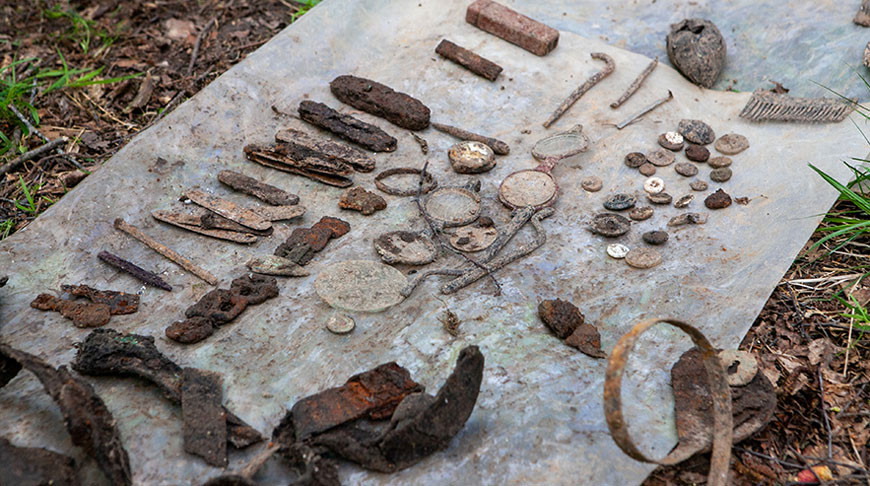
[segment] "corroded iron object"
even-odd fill
[[[724,67],[726,58],[726,43],[719,30],[711,21],[703,19],[685,19],[678,23],[671,25],[671,30],[666,38],[666,48],[672,64],[690,81],[705,88],[711,89]]]
[[[352,116],[343,114],[322,103],[306,100],[300,103],[298,110],[301,119],[309,123],[329,131],[342,138],[374,152],[391,152],[397,149],[397,140],[376,126],[362,121]]]
[[[330,82],[330,88],[332,92],[340,101],[371,114],[385,119],[398,126],[411,130],[423,130],[429,126],[430,110],[420,101],[407,94],[398,92],[387,86],[369,79],[348,75],[341,75]]]
[[[436,48],[436,53],[449,60],[490,81],[495,81],[503,69],[497,64],[477,54],[446,39],[443,39]]]

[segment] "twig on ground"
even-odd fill
[[[830,460],[833,454],[833,438],[829,419],[827,414],[825,402],[825,392],[822,373],[821,372],[821,365],[819,365],[817,369],[817,373],[820,389],[820,408],[824,419],[824,423],[827,434],[827,444],[828,454],[827,459]]]
[[[65,137],[61,136],[21,155],[15,159],[7,163],[0,167],[0,179],[9,172],[15,170],[25,162],[40,156],[62,145],[69,140]]]
[[[190,76],[193,72],[194,66],[198,56],[202,41],[204,37],[210,30],[213,24],[217,24],[217,17],[213,17],[213,18],[209,20],[199,33],[195,41],[187,70],[187,76]]]

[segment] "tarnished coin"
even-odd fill
[[[694,195],[688,194],[681,197],[676,201],[674,203],[674,207],[681,209],[687,207],[694,199]]]
[[[629,251],[625,258],[627,264],[632,267],[640,269],[648,269],[657,266],[661,263],[662,258],[659,252],[651,248],[645,247],[639,247]]]
[[[463,174],[474,174],[486,172],[492,169],[496,164],[495,155],[492,149],[487,145],[483,143],[475,141],[462,141],[451,146],[448,152],[448,157],[455,172]]]
[[[669,238],[668,232],[658,230],[646,232],[642,235],[642,239],[649,244],[654,245],[661,245],[667,242]]]
[[[594,216],[590,225],[590,229],[593,233],[608,237],[618,237],[628,232],[630,228],[631,222],[626,218],[620,215],[612,213],[601,213]]]
[[[680,175],[687,177],[692,177],[698,174],[699,171],[697,165],[687,162],[678,162],[674,167],[676,172]]]
[[[656,167],[652,164],[647,162],[638,168],[639,172],[643,175],[648,177],[654,175],[656,172]]]
[[[606,253],[611,257],[615,259],[623,259],[629,253],[630,249],[626,246],[618,243],[607,245],[606,249]]]
[[[758,366],[757,361],[751,353],[738,350],[727,349],[719,352],[719,360],[726,371],[729,386],[744,386],[750,383],[754,378],[758,371]]]
[[[499,234],[495,226],[482,227],[478,225],[472,225],[459,228],[456,231],[449,239],[451,246],[458,250],[465,252],[474,252],[481,251],[491,246]]]
[[[732,176],[732,171],[728,166],[723,168],[715,169],[711,171],[710,175],[710,179],[715,182],[720,182],[720,183],[728,181]]]
[[[341,314],[333,314],[328,320],[326,324],[327,329],[332,333],[341,335],[343,334],[347,334],[353,331],[355,327],[355,322],[353,318],[349,316]]]
[[[631,210],[629,214],[629,218],[635,221],[642,221],[650,218],[654,213],[653,207],[648,206],[642,207],[637,207]]]
[[[704,181],[697,179],[690,183],[690,188],[695,191],[706,191],[708,188],[708,184]]]
[[[659,135],[658,140],[659,145],[666,149],[673,151],[679,151],[683,148],[684,144],[684,140],[683,136],[678,133],[673,131],[670,131]]]
[[[648,162],[647,158],[643,153],[637,152],[633,152],[626,155],[625,160],[625,165],[631,168],[638,168]]]
[[[675,161],[675,157],[674,153],[666,150],[660,149],[655,149],[647,154],[647,160],[652,164],[659,167],[666,166],[671,164]]]
[[[663,192],[656,194],[648,194],[647,198],[651,203],[656,204],[666,205],[672,203],[673,199],[671,195],[665,192]]]
[[[677,131],[689,142],[700,145],[706,145],[712,143],[716,139],[715,133],[711,127],[704,122],[699,120],[684,119],[679,122]]]
[[[319,297],[329,305],[334,308],[352,312],[380,312],[393,306],[404,300],[402,292],[408,284],[407,278],[397,269],[377,261],[353,260],[333,264],[322,270],[315,282],[315,290]]]
[[[437,256],[437,248],[430,238],[420,233],[404,231],[395,231],[383,234],[374,240],[374,248],[384,263],[393,264],[423,265],[433,262]]]
[[[710,157],[710,151],[706,147],[699,145],[690,144],[686,149],[685,154],[688,159],[692,161],[699,162],[706,162]]]
[[[662,192],[665,187],[664,182],[661,178],[655,177],[649,177],[644,183],[644,191],[650,194],[657,194]]]
[[[704,202],[706,207],[710,209],[720,209],[728,207],[732,204],[732,200],[729,194],[728,194],[720,188],[715,192],[707,197]]]
[[[597,192],[601,190],[603,186],[603,182],[599,177],[595,176],[590,176],[581,180],[581,186],[585,191],[590,192]]]
[[[690,224],[706,224],[708,215],[704,213],[685,213],[671,219],[668,223],[668,226],[674,227],[675,226],[680,226]]]
[[[637,201],[636,197],[632,195],[619,193],[621,194],[613,194],[604,201],[603,206],[607,209],[613,211],[622,211],[634,207]]]
[[[723,156],[714,157],[709,159],[708,164],[711,168],[715,169],[727,167],[732,164],[732,159],[729,157]]]
[[[747,149],[750,145],[748,140],[745,136],[733,133],[729,133],[720,137],[715,143],[714,147],[719,152],[726,155],[735,155]]]

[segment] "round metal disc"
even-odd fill
[[[408,284],[407,279],[400,271],[388,265],[376,261],[364,260],[350,260],[331,265],[322,271],[315,282],[316,292],[321,299],[334,308],[351,312],[381,312],[401,302],[404,298],[401,294],[402,289]]]
[[[492,169],[496,164],[494,151],[487,145],[476,141],[462,141],[451,146],[448,152],[448,157],[455,172],[463,174],[476,174],[486,172]]]
[[[754,356],[748,352],[739,350],[727,349],[719,352],[719,357],[728,377],[728,383],[732,386],[743,386],[749,384],[758,372],[758,365]]]
[[[450,244],[456,249],[465,252],[474,252],[481,251],[491,246],[498,236],[498,232],[495,227],[466,226],[458,229],[449,239]]]
[[[335,314],[329,318],[326,324],[327,329],[332,333],[341,335],[343,334],[347,334],[353,331],[355,327],[355,322],[353,318],[349,316],[341,314]]]
[[[474,222],[479,216],[481,209],[479,195],[467,189],[461,188],[442,188],[431,192],[424,201],[424,209],[429,217],[447,227],[463,226]]]
[[[384,263],[391,264],[425,265],[434,261],[437,256],[437,248],[430,238],[422,234],[405,231],[394,231],[382,235],[375,239],[374,248]]]
[[[532,150],[532,156],[539,160],[552,159],[561,160],[586,151],[589,149],[590,143],[588,137],[582,133],[582,126],[579,125],[569,131],[558,133],[540,140],[535,144]]]
[[[538,170],[525,170],[512,173],[505,178],[499,189],[499,198],[502,203],[513,209],[530,206],[537,207],[542,207],[552,203],[556,198],[558,187],[553,176]]]

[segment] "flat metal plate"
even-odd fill
[[[608,108],[650,59],[566,31],[598,35],[588,24],[613,18],[622,31],[658,32],[648,40],[663,43],[667,21],[641,15],[674,3],[619,7],[621,17],[590,1],[574,2],[570,9],[544,8],[544,2],[505,3],[563,29],[558,49],[540,58],[464,23],[466,1],[327,0],[132,142],[30,226],[0,243],[0,262],[10,281],[0,292],[0,336],[10,344],[43,357],[55,365],[68,364],[86,333],[56,314],[30,309],[29,302],[38,294],[72,282],[142,294],[139,313],[113,317],[109,327],[156,336],[158,347],[179,364],[222,373],[226,406],[267,435],[295,401],[392,359],[409,369],[413,377],[434,392],[447,377],[463,345],[479,344],[487,360],[478,407],[449,448],[396,475],[374,474],[346,464],[340,471],[345,484],[536,483],[638,484],[654,468],[622,456],[606,430],[601,401],[605,362],[587,357],[553,337],[535,315],[538,301],[556,297],[572,300],[599,329],[605,352],[642,317],[676,317],[699,327],[718,348],[735,347],[837,194],[806,166],[813,162],[841,179],[849,175],[841,161],[866,155],[865,141],[849,121],[834,125],[749,124],[736,117],[750,93],[705,92],[665,65],[659,66],[641,90],[618,110]],[[494,298],[487,278],[449,297],[436,294],[443,280],[426,281],[409,299],[379,315],[354,314],[358,329],[348,336],[331,335],[323,326],[333,311],[314,293],[315,278],[329,264],[354,259],[377,259],[371,241],[386,231],[423,229],[412,199],[387,196],[388,209],[367,217],[336,208],[342,190],[247,162],[241,150],[248,143],[269,143],[280,128],[312,129],[297,120],[276,117],[270,106],[292,112],[303,98],[321,100],[383,128],[400,139],[397,152],[375,154],[376,172],[352,175],[357,183],[373,191],[373,175],[385,168],[424,164],[419,146],[407,131],[342,105],[329,94],[328,81],[347,73],[369,77],[420,98],[433,110],[433,119],[503,139],[512,149],[481,181],[482,213],[502,227],[510,214],[497,200],[497,187],[508,174],[538,165],[529,153],[535,141],[581,122],[592,143],[590,151],[563,161],[552,171],[561,188],[554,216],[542,222],[550,239],[539,251],[497,273],[504,294]],[[719,133],[745,134],[753,146],[733,158],[734,177],[723,186],[731,195],[752,197],[750,204],[710,213],[708,224],[674,229],[658,268],[640,272],[604,254],[610,241],[587,232],[585,224],[611,192],[642,193],[643,176],[622,164],[625,153],[655,149],[658,134],[675,129],[681,118],[705,119]],[[308,266],[311,276],[280,281],[281,297],[249,310],[204,342],[188,347],[167,341],[162,331],[210,287],[111,227],[120,216],[217,275],[225,287],[244,272],[251,255],[268,255],[298,225],[309,226],[327,214],[350,221],[351,233],[331,242]],[[196,187],[253,207],[258,201],[222,188],[215,176],[223,168],[239,171],[300,196],[308,211],[299,223],[277,223],[274,234],[247,249],[153,222],[149,211],[170,206],[183,189]],[[182,451],[181,412],[148,387],[126,379],[89,378],[116,416],[137,484],[197,484],[221,471]],[[689,342],[675,331],[654,329],[640,344],[625,379],[625,413],[646,454],[662,457],[675,441],[668,371]],[[25,374],[0,391],[0,434],[22,446],[42,446],[83,458],[70,443],[59,412],[32,376]],[[486,82],[433,54],[443,36],[500,64],[505,71],[496,83]],[[577,102],[549,131],[540,125],[565,96],[600,67],[588,53],[605,51],[615,59],[616,71]],[[172,293],[146,287],[96,260],[103,248],[159,272],[176,288]],[[430,128],[419,134],[428,140],[430,167],[443,187],[461,185],[470,178],[453,173],[446,154],[454,139]],[[636,224],[620,242],[637,247],[643,232],[661,228],[681,210],[657,207],[653,218]],[[827,39],[811,40],[800,27],[770,37],[772,53],[783,42],[809,50],[827,48]],[[611,126],[671,89],[676,98],[622,132]],[[839,15],[843,31],[852,29],[853,8],[818,1],[812,25]],[[804,67],[805,56],[775,62],[769,75],[783,82]],[[675,197],[691,192],[687,180],[666,167],[658,171]],[[274,459],[258,477],[262,484],[287,484],[289,475]],[[449,336],[438,319],[448,307],[461,319],[460,337]],[[730,49],[729,66],[761,63],[756,53]],[[606,188],[596,194],[582,191],[579,180],[592,174],[602,179]],[[697,2],[699,14],[718,5],[717,13],[752,1]],[[780,9],[763,5],[768,14],[728,13],[746,22],[763,22]],[[230,468],[237,468],[257,451],[230,452]],[[532,228],[525,228],[507,248],[529,241]],[[845,90],[848,78],[818,79]],[[158,156],[170,161],[168,172],[154,170]],[[453,255],[425,268],[461,263]],[[730,40],[733,23],[715,19]],[[667,13],[675,21],[689,6]],[[701,210],[700,197],[689,210]],[[835,57],[829,66],[844,68]]]

